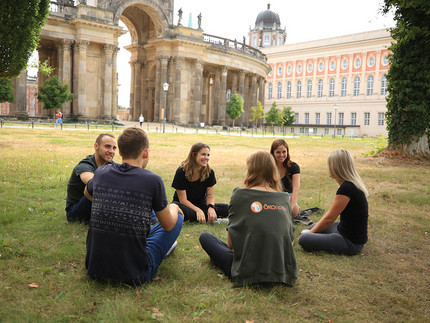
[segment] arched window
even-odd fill
[[[359,95],[360,87],[360,77],[356,76],[354,79],[353,90],[353,96],[357,96]]]
[[[296,98],[300,98],[301,96],[301,91],[302,85],[301,81],[298,81],[297,83]]]
[[[366,95],[369,96],[373,95],[374,79],[375,78],[371,75],[370,75],[367,80],[367,84]]]
[[[341,81],[341,95],[342,97],[346,96],[347,92],[347,78],[345,77],[343,77]]]
[[[281,99],[282,95],[282,84],[280,81],[277,85],[277,99]]]
[[[291,98],[291,83],[290,80],[287,84],[286,91],[286,97],[287,99]]]
[[[318,82],[317,97],[320,98],[322,97],[323,93],[323,81],[321,78]]]
[[[270,83],[269,82],[268,89],[268,98],[269,100],[272,99],[273,85]]]
[[[335,89],[335,79],[333,78],[331,78],[329,82],[329,97],[334,97]]]
[[[387,79],[385,75],[383,75],[381,79],[381,95],[386,95],[387,93]]]
[[[312,94],[312,82],[310,79],[307,83],[306,93],[306,97],[309,98],[311,98]]]

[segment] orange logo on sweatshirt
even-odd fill
[[[251,204],[251,209],[254,213],[258,213],[262,211],[263,208],[261,203],[256,201]]]

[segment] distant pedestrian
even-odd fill
[[[61,111],[59,110],[61,109],[57,109],[56,116],[57,120],[56,121],[56,128],[60,122],[61,125],[62,123],[62,119],[63,115]]]
[[[140,127],[142,128],[143,122],[144,122],[144,118],[142,114],[141,114],[139,118]]]

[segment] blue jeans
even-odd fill
[[[200,235],[199,240],[203,248],[217,267],[219,267],[227,277],[231,278],[231,270],[234,254],[233,250],[229,248],[227,244],[214,235],[208,232],[204,232]]]
[[[176,223],[174,227],[169,231],[163,229],[160,224],[152,226],[148,238],[147,236],[148,267],[144,279],[142,283],[150,281],[154,278],[160,265],[162,261],[173,244],[177,239],[181,231],[183,223],[183,219],[182,215],[178,214],[178,218]]]
[[[350,255],[351,256],[360,253],[364,245],[356,244],[345,238],[338,232],[337,227],[340,222],[334,222],[333,224],[323,231],[319,233],[311,233],[307,232],[299,236],[298,242],[303,249],[307,251],[323,251],[334,254]],[[310,230],[316,223],[309,227]]]
[[[62,123],[62,118],[57,118],[56,123],[56,128],[60,122],[61,125]]]
[[[75,222],[77,221],[82,222],[89,223],[91,215],[91,212],[92,202],[89,200],[84,196],[82,198],[67,211],[67,220],[70,222]]]

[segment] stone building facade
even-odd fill
[[[231,123],[225,113],[228,95],[236,91],[245,98],[245,113],[237,123],[244,125],[248,124],[250,107],[255,106],[258,100],[264,102],[265,78],[270,69],[265,56],[261,51],[245,44],[219,37],[204,34],[200,27],[196,29],[183,27],[179,22],[173,25],[173,0],[92,0],[58,1],[50,6],[50,14],[42,31],[38,51],[40,61],[48,60],[49,65],[55,68],[54,72],[62,82],[70,84],[74,97],[73,102],[64,104],[62,109],[65,116],[83,120],[96,119],[114,120],[117,115],[117,97],[118,93],[117,66],[118,38],[126,32],[117,24],[121,20],[127,27],[131,36],[131,44],[125,48],[131,52],[130,116],[136,121],[141,113],[149,121],[159,121],[164,119],[179,124],[210,124],[225,125]],[[44,83],[46,76],[38,74],[39,85]],[[163,84],[169,84],[168,90],[164,91]],[[42,111],[40,102],[38,111]]]

